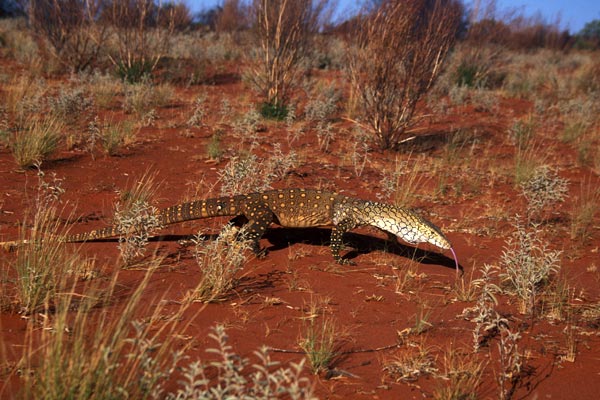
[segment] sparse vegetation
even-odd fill
[[[598,188],[594,188],[588,183],[582,185],[579,196],[575,202],[573,208],[571,220],[571,239],[576,240],[580,243],[585,243],[591,234],[594,217],[600,208],[600,191]]]
[[[119,249],[124,262],[128,264],[145,254],[149,238],[154,232],[162,227],[161,223],[158,217],[158,209],[151,204],[158,188],[155,181],[155,175],[146,173],[131,188],[121,193],[119,201],[115,206],[114,218],[113,225],[119,234]]]
[[[99,1],[50,0],[0,1],[0,14],[24,10],[24,17],[0,19],[0,398],[309,398],[338,396],[451,399],[561,397],[561,377],[577,374],[583,384],[569,387],[572,397],[586,398],[595,381],[596,332],[600,324],[598,255],[600,187],[600,73],[597,44],[588,33],[570,34],[560,23],[498,10],[491,0],[462,11],[457,38],[448,29],[455,0],[366,1],[360,12],[344,14],[334,1],[228,0],[191,18],[185,4],[147,0]],[[155,206],[285,187],[313,188],[422,210],[447,235],[465,271],[455,278],[453,258],[427,244],[410,244],[365,226],[343,234],[354,266],[339,266],[330,259],[331,227],[293,229],[281,208],[308,206],[303,199],[272,205],[280,211],[260,241],[258,258],[246,238],[244,223],[254,215],[209,218],[160,227]],[[63,244],[65,235],[114,225],[122,238]],[[164,182],[158,190],[154,174],[139,175],[146,170],[157,171]],[[309,218],[325,221],[330,217],[316,213]]]
[[[141,117],[146,115],[157,107],[162,107],[169,103],[173,95],[173,91],[171,86],[166,84],[155,85],[148,80],[145,79],[135,84],[129,84],[124,86],[124,92],[123,109],[128,113],[134,113]]]
[[[202,272],[200,281],[191,296],[194,301],[209,302],[223,301],[235,287],[239,279],[238,274],[247,261],[248,253],[251,248],[243,227],[241,230],[232,225],[227,225],[221,232],[217,238],[208,243],[202,234],[197,234],[193,240],[195,246],[194,255],[196,261]]]
[[[537,300],[552,276],[560,270],[560,259],[561,251],[549,249],[547,244],[543,241],[540,230],[535,226],[528,228],[517,221],[514,226],[515,232],[507,239],[505,249],[502,254],[502,268],[499,277],[505,289],[510,293],[516,295],[519,302],[519,309],[521,313],[534,313]]]
[[[547,166],[544,165],[536,169],[531,177],[520,185],[523,196],[528,200],[528,213],[530,218],[541,213],[545,209],[550,206],[555,205],[564,201],[568,191],[568,182],[566,179],[559,177],[557,173],[553,171]]]
[[[317,374],[328,370],[337,355],[338,349],[337,350],[339,332],[334,319],[328,316],[323,316],[320,318],[312,312],[308,317],[304,330],[303,335],[300,340],[299,344],[303,351],[305,352],[313,373]]]
[[[435,365],[435,358],[432,353],[431,349],[427,347],[424,343],[410,343],[401,348],[395,356],[390,360],[386,361],[383,369],[387,376],[397,382],[403,381],[408,382],[415,381],[421,376],[434,374],[438,371]]]
[[[22,168],[28,168],[32,167],[37,163],[46,160],[58,147],[60,141],[64,134],[64,123],[58,118],[54,116],[47,116],[40,118],[34,118],[27,120],[25,126],[14,131],[9,137],[9,146],[17,164]]]
[[[163,320],[157,317],[161,314],[160,307],[150,314],[146,322],[135,319],[135,313],[143,309],[142,294],[147,287],[153,268],[146,274],[131,296],[125,300],[125,305],[117,317],[111,316],[109,302],[116,289],[117,275],[113,276],[108,288],[102,288],[99,284],[87,285],[83,293],[68,291],[60,294],[54,313],[41,320],[41,330],[33,318],[28,324],[27,339],[19,369],[29,371],[21,377],[24,384],[20,396],[26,399],[44,398],[48,399],[79,398],[92,396],[99,399],[108,399],[122,396],[140,398],[157,398],[163,393],[163,382],[172,373],[176,363],[180,360],[182,354],[174,349],[175,338],[160,343],[158,338],[161,333],[170,329],[176,317]],[[91,324],[97,329],[88,329]]]
[[[478,398],[477,389],[481,386],[482,380],[482,375],[487,364],[474,358],[467,352],[459,350],[450,349],[445,352],[442,364],[444,369],[436,375],[442,378],[443,382],[433,393],[434,400],[455,400],[459,399],[466,400],[474,400]]]
[[[304,366],[304,360],[297,364],[292,362],[288,368],[281,367],[279,362],[271,360],[268,350],[264,347],[254,353],[259,360],[249,368],[250,361],[233,352],[232,346],[228,344],[228,338],[225,329],[222,325],[217,325],[209,337],[216,342],[217,348],[208,348],[206,352],[218,356],[217,360],[204,364],[199,361],[194,361],[183,368],[183,379],[177,392],[169,395],[167,399],[178,400],[205,398],[209,399],[218,398],[239,398],[266,399],[278,398],[303,399],[314,400],[312,388],[308,379],[301,376]],[[218,378],[214,381],[210,379],[207,372],[216,368]]]

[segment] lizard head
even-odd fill
[[[411,244],[424,243],[429,243],[443,250],[450,250],[454,258],[457,271],[459,270],[459,263],[455,252],[450,242],[437,226],[415,213],[406,209],[386,204],[372,203],[367,205],[366,210],[373,209],[377,209],[377,212],[368,212],[370,216],[368,223],[394,235],[399,238]]]
[[[365,209],[367,216],[367,223],[390,233],[407,242],[412,244],[421,243],[429,243],[441,249],[446,250],[452,248],[451,244],[439,228],[424,218],[411,211],[398,207],[392,205],[376,203],[369,203]]]

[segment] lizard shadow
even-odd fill
[[[368,254],[374,251],[380,251],[411,259],[423,264],[431,264],[440,265],[447,268],[455,269],[454,259],[437,252],[406,245],[399,242],[354,232],[345,232],[344,237],[344,243],[352,249],[345,253],[342,258],[351,260],[363,254]],[[331,228],[295,228],[273,227],[266,231],[263,237],[269,241],[271,246],[267,247],[266,251],[275,251],[285,249],[296,243],[301,243],[316,246],[330,246]],[[148,240],[152,241],[175,241],[190,240],[195,236],[189,235],[170,234],[153,237]],[[219,234],[208,234],[204,236],[205,240],[215,240]],[[100,239],[99,242],[106,241],[115,241],[115,239]],[[459,265],[459,269],[463,272],[463,267]]]
[[[430,251],[403,244],[397,241],[393,241],[359,233],[351,232],[344,233],[344,243],[353,249],[344,254],[342,258],[351,260],[362,254],[368,254],[374,251],[381,251],[414,260],[422,264],[433,264],[440,265],[447,268],[455,269],[455,264],[454,259],[437,252]],[[272,228],[267,231],[263,237],[267,239],[273,245],[266,250],[272,251],[286,248],[296,243],[301,243],[318,246],[330,245],[331,228]],[[463,268],[459,265],[461,272]]]

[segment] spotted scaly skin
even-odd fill
[[[183,203],[163,209],[158,214],[160,224],[164,226],[185,221],[222,216],[244,217],[247,221],[248,239],[252,241],[254,251],[258,254],[262,254],[258,241],[272,223],[291,228],[323,227],[332,226],[331,241],[330,246],[333,257],[339,264],[349,264],[350,261],[341,257],[340,252],[343,247],[343,234],[359,226],[373,226],[394,235],[411,244],[427,242],[443,250],[450,250],[454,256],[457,271],[459,267],[456,255],[450,243],[440,229],[412,211],[387,204],[353,198],[331,192],[307,189],[280,189],[235,196],[214,198]],[[64,242],[81,242],[116,237],[123,233],[114,227],[107,228],[66,236]],[[5,247],[16,246],[22,241],[0,243]]]

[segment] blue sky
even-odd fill
[[[600,0],[532,0],[528,1],[516,0],[496,0],[497,10],[501,15],[504,10],[516,10],[527,16],[531,16],[540,13],[547,22],[552,22],[556,21],[557,16],[560,17],[561,28],[568,29],[572,33],[576,33],[588,22],[594,19],[600,19]],[[222,4],[224,0],[183,0],[190,8],[194,12],[213,7],[218,4]],[[338,0],[338,10],[342,13],[346,10],[351,10],[356,8],[359,2],[355,0]]]

